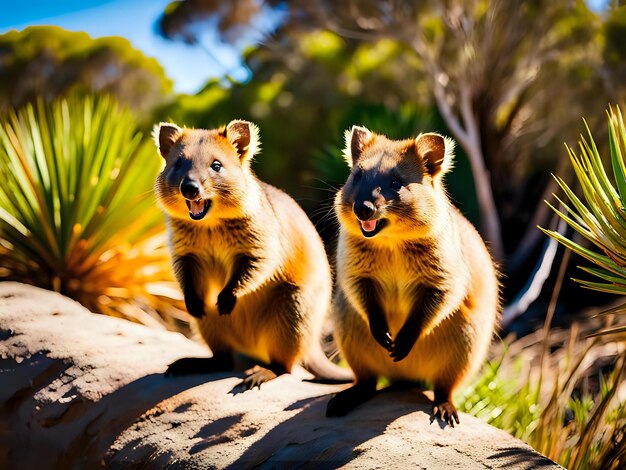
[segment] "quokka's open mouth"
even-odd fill
[[[211,199],[197,199],[195,200],[185,200],[186,203],[189,210],[189,215],[192,220],[201,220],[207,213],[211,206]]]
[[[367,238],[373,237],[378,233],[385,227],[387,223],[387,219],[374,219],[365,221],[359,220],[360,225],[362,234]]]

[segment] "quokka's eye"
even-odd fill
[[[392,189],[397,191],[401,189],[403,186],[402,182],[400,180],[396,179],[394,179],[393,181],[392,179],[391,185],[390,185]]]
[[[174,168],[175,170],[179,170],[181,168],[182,164],[182,159],[180,158],[178,158],[175,163]]]
[[[219,161],[215,160],[211,165],[211,169],[216,172],[218,172],[221,170],[222,166],[222,165]]]

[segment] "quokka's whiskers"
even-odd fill
[[[330,217],[334,218],[334,222],[331,218],[331,223],[335,226],[336,220],[334,214],[334,206],[333,204],[334,198],[322,202],[319,208],[311,213],[311,217],[313,220],[319,217],[319,219],[314,222],[315,227],[319,228],[320,225],[324,225],[328,223]]]
[[[336,194],[339,190],[340,190],[341,186],[338,186],[326,181],[319,178],[314,178],[314,181],[316,181],[327,187],[312,187],[312,186],[309,188],[320,190],[331,192]]]

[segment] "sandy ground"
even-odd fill
[[[325,418],[324,411],[330,396],[347,385],[326,385],[307,382],[304,370],[280,377],[257,390],[236,394],[230,392],[243,376],[237,373],[167,378],[162,375],[168,364],[181,357],[210,355],[206,348],[176,333],[153,330],[118,319],[92,314],[78,304],[55,293],[15,283],[0,283],[0,468],[167,468],[403,468],[426,469],[447,468],[470,469],[493,468],[523,469],[559,467],[518,440],[468,415],[461,415],[461,424],[454,429],[429,419],[431,405],[427,396],[416,390],[383,392],[345,418]]]

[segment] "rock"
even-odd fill
[[[414,390],[383,392],[345,418],[324,418],[327,399],[347,385],[324,385],[306,381],[307,374],[301,369],[263,385],[261,389],[239,394],[230,393],[243,375],[236,373],[167,378],[162,375],[168,364],[180,357],[209,355],[207,348],[176,333],[152,330],[126,321],[90,313],[80,305],[56,293],[16,283],[0,282],[0,468],[93,468],[98,466],[144,468],[239,468],[243,467],[390,468],[561,468],[520,441],[468,415],[461,415],[461,424],[454,429],[430,420],[430,402],[426,395]]]

